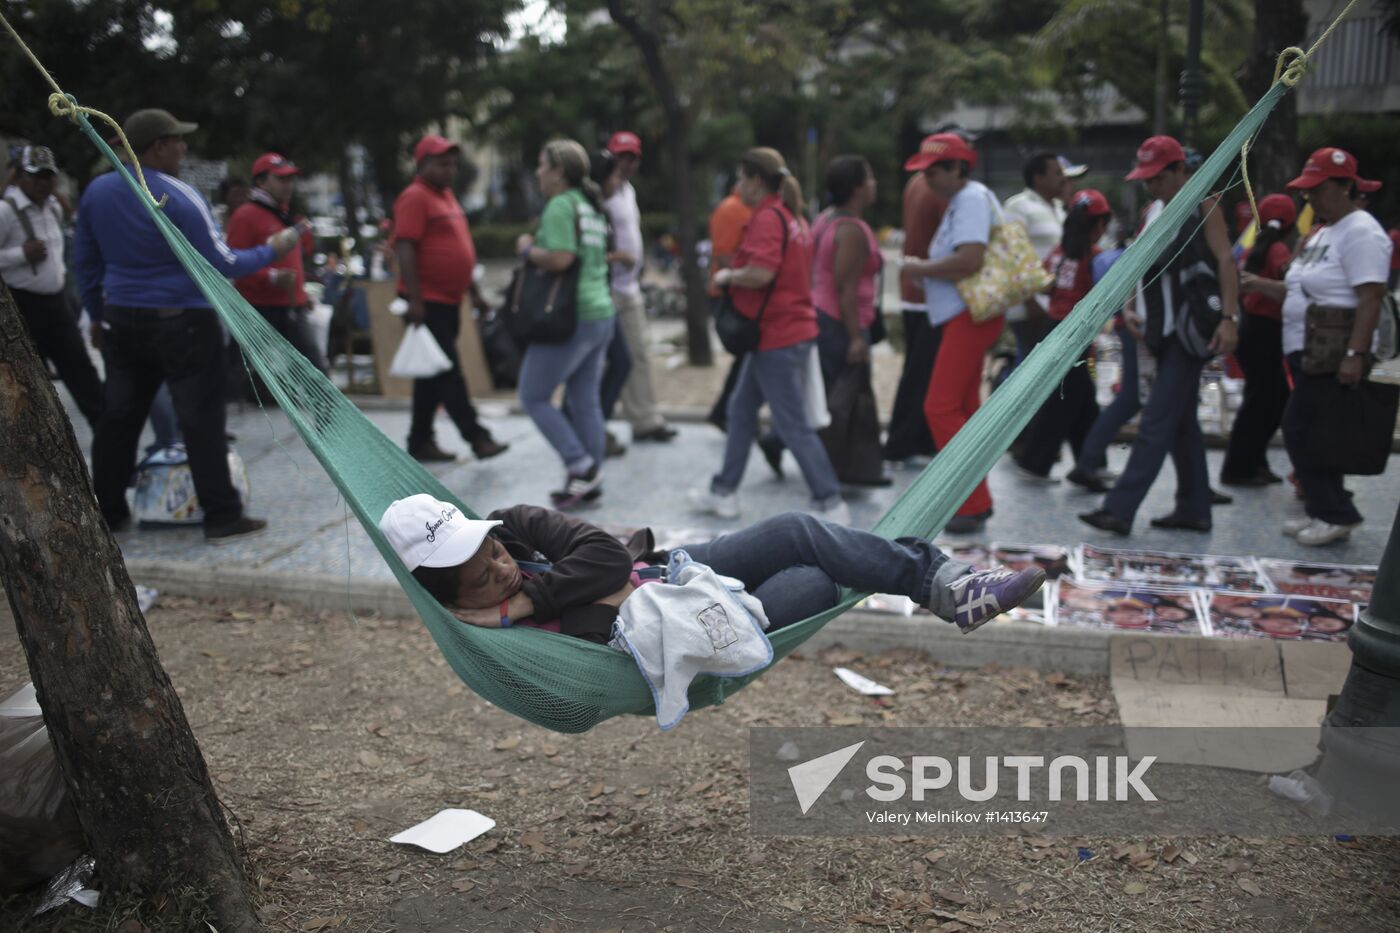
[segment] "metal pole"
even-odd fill
[[[1201,65],[1201,47],[1203,24],[1203,0],[1190,0],[1188,18],[1188,34],[1185,66],[1180,79],[1180,97],[1183,109],[1183,142],[1187,145],[1196,145],[1197,118],[1202,90]]]

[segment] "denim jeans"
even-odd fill
[[[817,339],[818,356],[825,387],[830,390],[846,368],[849,345],[849,337],[844,323],[825,314],[819,312],[817,316],[819,331]],[[868,345],[871,337],[870,328],[862,328],[861,333]]]
[[[596,464],[602,464],[605,452],[605,429],[601,404],[600,389],[606,352],[615,332],[615,319],[611,317],[603,320],[580,321],[574,334],[568,341],[555,344],[533,343],[527,348],[522,362],[519,381],[519,399],[534,423],[557,453],[570,473],[583,474]],[[562,384],[565,388],[565,401],[569,412],[567,416],[552,403],[553,392]]]
[[[693,559],[744,583],[746,590],[761,601],[771,623],[770,631],[823,612],[837,604],[841,586],[861,592],[875,592],[907,596],[946,620],[954,619],[955,607],[949,584],[974,568],[952,560],[937,547],[923,538],[905,537],[891,540],[860,530],[829,523],[805,513],[790,512],[768,518],[744,529],[722,535],[710,541],[683,547]]]
[[[103,352],[107,375],[106,402],[94,432],[92,447],[93,483],[99,506],[110,525],[129,516],[125,493],[134,464],[140,435],[162,381],[168,385],[185,443],[195,490],[204,513],[204,528],[213,530],[237,521],[243,516],[242,502],[232,483],[228,466],[224,396],[225,354],[221,327],[215,312],[208,308],[172,309],[108,307],[105,315],[106,329]]]
[[[601,410],[605,420],[611,418],[632,372],[633,360],[618,317],[613,317],[614,332],[605,355],[605,367],[600,388]]]
[[[1114,441],[1122,427],[1141,410],[1136,341],[1129,330],[1121,323],[1115,323],[1114,332],[1120,340],[1121,352],[1121,367],[1119,391],[1112,402],[1100,412],[1093,426],[1085,438],[1078,455],[1077,465],[1083,472],[1096,473],[1107,466],[1106,448]]]
[[[840,496],[840,484],[825,448],[806,418],[802,377],[803,367],[814,345],[811,340],[793,346],[754,352],[745,358],[729,403],[725,452],[721,470],[713,479],[712,490],[728,494],[740,486],[751,449],[757,436],[758,411],[766,400],[778,435],[796,459],[815,500],[823,502]]]
[[[1124,471],[1104,501],[1104,508],[1130,524],[1170,453],[1177,476],[1175,517],[1191,520],[1210,520],[1211,512],[1204,440],[1198,419],[1199,382],[1204,362],[1189,356],[1175,338],[1169,338],[1158,360],[1158,372],[1143,410],[1139,431]]]

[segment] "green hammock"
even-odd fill
[[[415,606],[451,667],[473,691],[497,706],[543,727],[576,734],[618,714],[652,714],[652,695],[629,654],[574,638],[540,630],[479,628],[456,621],[404,568],[376,525],[391,501],[422,491],[474,512],[373,424],[248,305],[229,282],[199,254],[153,202],[80,111],[75,120],[143,202],[175,254],[240,344],[246,357],[350,505]],[[992,396],[877,523],[873,531],[886,537],[935,535],[1009,446],[1113,313],[1121,307],[1133,287],[1289,88],[1277,82],[1240,122],[1150,228]],[[846,592],[837,607],[772,633],[775,661],[787,655],[830,620],[854,606],[865,594]],[[734,679],[700,677],[688,692],[692,709],[719,703],[757,675]]]

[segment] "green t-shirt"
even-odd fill
[[[542,213],[535,245],[547,250],[572,252],[579,255],[581,263],[577,289],[578,319],[586,321],[607,320],[615,315],[608,282],[607,247],[607,223],[605,218],[593,208],[581,191],[571,189],[550,199]],[[575,216],[578,222],[578,237],[575,231]]]

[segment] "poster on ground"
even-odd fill
[[[1051,584],[1052,592],[1048,601],[1051,625],[1118,631],[1129,631],[1184,635],[1202,635],[1205,631],[1193,591],[1189,588],[1085,582],[1063,577]]]
[[[1348,600],[1360,603],[1369,603],[1378,567],[1367,565],[1350,565],[1304,562],[1262,557],[1258,562],[1269,583],[1268,591],[1286,594]]]
[[[1200,595],[1209,634],[1227,638],[1266,638],[1287,640],[1343,642],[1356,618],[1356,605],[1348,601],[1309,596],[1201,591]]]
[[[1118,583],[1226,589],[1238,592],[1269,592],[1268,581],[1261,572],[1257,561],[1251,557],[1233,557],[1189,554],[1132,549],[1116,549],[1081,543],[1075,551],[1074,572],[1080,580]]]

